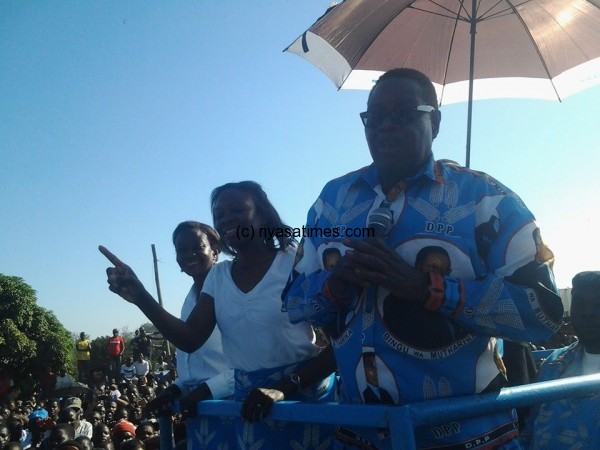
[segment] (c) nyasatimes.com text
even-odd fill
[[[290,228],[276,227],[261,227],[257,229],[252,226],[243,226],[239,225],[236,230],[238,239],[245,238],[253,239],[256,235],[259,239],[288,238],[363,238],[375,236],[375,229],[368,227],[348,227],[344,226],[328,227],[323,228],[319,227],[310,227],[304,226],[300,228],[288,227]]]

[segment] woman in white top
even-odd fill
[[[215,228],[220,233],[224,252],[235,258],[215,266],[206,279],[198,303],[185,323],[164,311],[145,290],[131,269],[102,246],[101,251],[116,267],[107,269],[109,289],[138,306],[155,325],[162,334],[184,351],[191,352],[203,344],[217,324],[221,330],[223,350],[235,372],[235,400],[245,400],[241,412],[245,421],[236,421],[237,440],[243,448],[265,443],[267,448],[289,448],[321,441],[324,449],[331,440],[328,428],[309,424],[301,424],[282,426],[269,420],[255,422],[266,417],[273,402],[294,397],[294,394],[302,393],[312,400],[316,399],[317,389],[305,389],[336,369],[330,350],[319,352],[312,329],[308,323],[291,324],[286,313],[281,311],[281,295],[293,265],[296,248],[290,228],[283,223],[275,209],[260,186],[256,182],[247,181],[238,183],[230,183],[215,189],[210,197]]]

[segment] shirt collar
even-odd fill
[[[428,178],[432,181],[436,181],[439,177],[439,173],[436,178],[435,163],[433,153],[431,153],[428,161],[414,176],[405,180],[406,185],[411,185],[416,181],[424,177]],[[378,172],[373,162],[370,166],[365,167],[359,171],[359,177],[365,180],[371,188],[375,188],[380,182]]]

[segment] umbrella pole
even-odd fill
[[[473,100],[474,69],[475,49],[475,43],[477,19],[477,7],[476,0],[472,0],[472,11],[470,21],[471,26],[470,29],[471,38],[470,47],[470,56],[469,79],[468,107],[467,128],[466,153],[466,161],[465,166],[470,169],[470,158],[472,114]]]

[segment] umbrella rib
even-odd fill
[[[427,13],[432,15],[436,15],[441,17],[448,18],[454,20],[458,19],[469,23],[470,18],[461,16],[459,12],[457,13],[434,1],[430,0],[429,4],[431,3],[443,9],[453,15],[448,15],[438,12],[434,12],[429,10],[416,7],[412,5],[408,5],[410,9],[416,10]],[[464,9],[462,5],[460,9]],[[461,6],[463,2],[461,0]]]
[[[482,21],[506,16],[515,13],[511,7],[507,7],[504,9],[493,13],[486,17],[487,12],[488,13],[501,3],[507,0],[498,0],[498,2],[487,10],[484,14],[482,14],[478,21]],[[532,0],[526,0],[521,3],[515,6],[515,8],[522,5],[530,2]]]
[[[496,13],[491,14],[489,17],[486,17],[486,13],[487,14],[495,8],[501,3],[503,2],[503,0],[499,0],[480,16],[478,14],[478,21],[481,20],[486,20],[486,19],[494,17],[496,15],[503,13],[508,10],[510,9],[508,8],[507,8],[503,10]]]
[[[513,9],[514,13],[522,25],[530,39],[531,42],[539,58],[544,70],[551,85],[554,91],[559,102],[563,102],[561,98],[552,79],[552,76],[548,69],[547,65],[536,42],[533,38],[529,29],[521,16],[518,12],[515,5],[512,4],[511,0],[506,0],[506,3]]]
[[[442,91],[440,96],[439,103],[441,105],[443,101],[443,98],[446,85],[447,75],[448,75],[449,63],[452,51],[454,39],[455,39],[458,23],[460,19],[460,14],[458,11],[454,20],[454,25],[451,38],[450,43],[449,49],[445,66],[444,75],[442,86]]]

